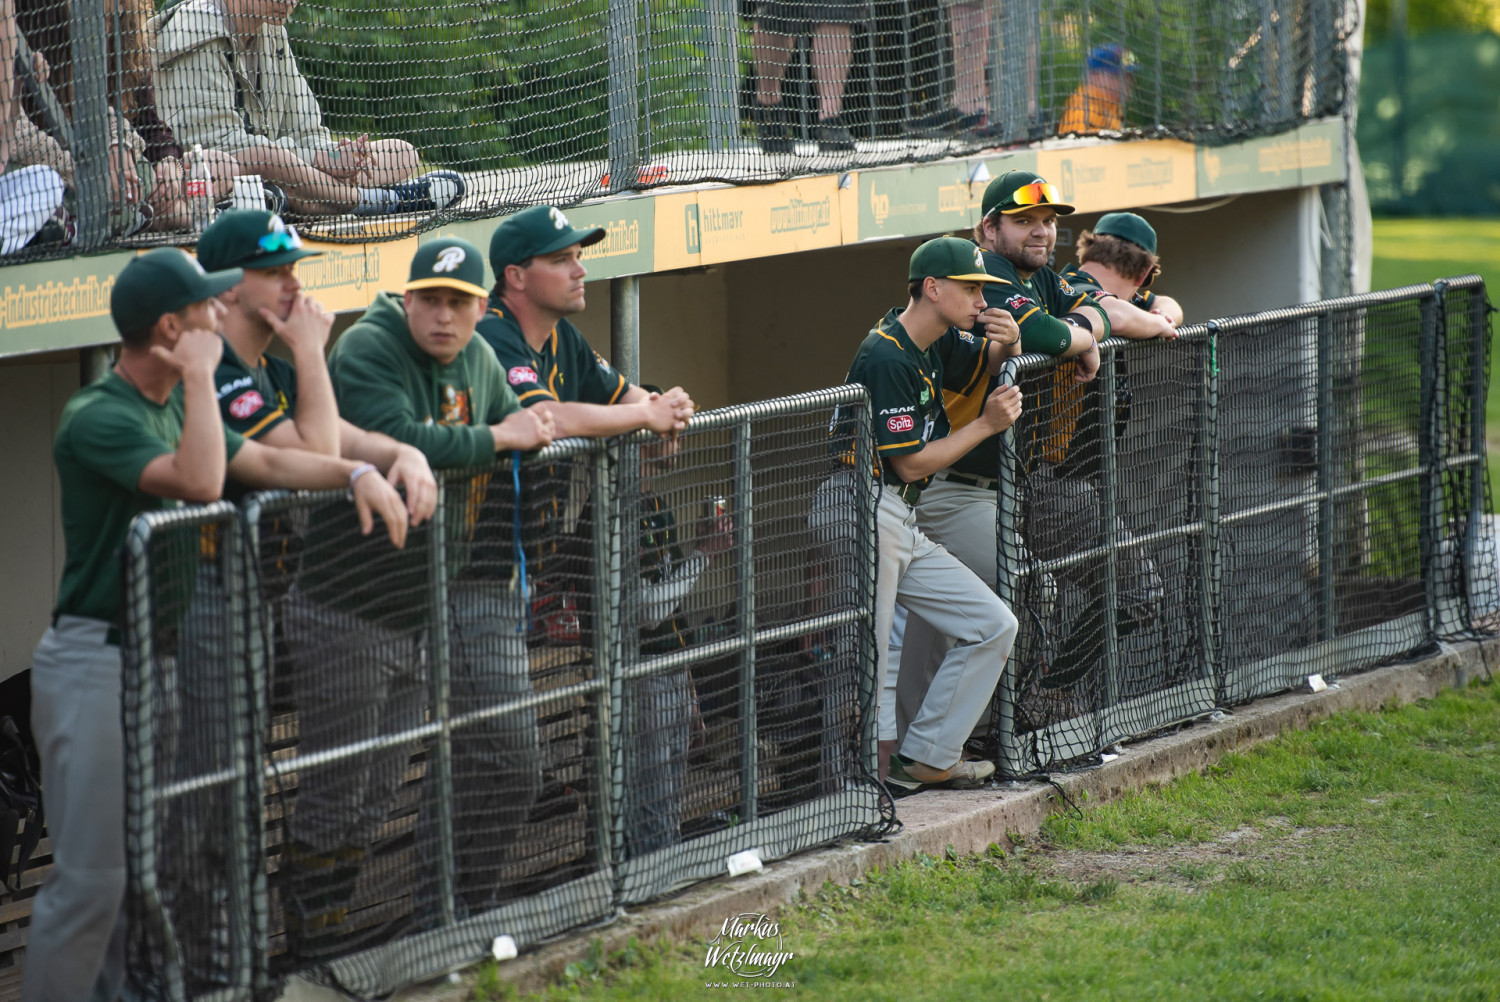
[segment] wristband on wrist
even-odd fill
[[[364,475],[377,469],[373,464],[367,462],[359,465],[349,474],[349,488],[351,492],[353,491],[356,481]]]

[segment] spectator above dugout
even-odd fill
[[[234,153],[244,170],[258,174],[286,189],[290,209],[303,214],[421,212],[450,207],[462,197],[467,187],[455,171],[434,171],[408,181],[418,168],[418,151],[400,139],[335,138],[323,124],[318,102],[298,69],[284,24],[296,5],[275,0],[184,0],[152,18],[158,69],[156,83],[158,107],[180,142],[214,147]]]
[[[1121,130],[1138,66],[1133,53],[1117,42],[1097,46],[1090,51],[1086,62],[1084,79],[1064,107],[1057,130],[1059,135],[1082,134]]]

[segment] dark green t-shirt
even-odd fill
[[[857,352],[845,381],[849,384],[863,384],[869,392],[877,467],[871,472],[893,486],[906,484],[883,460],[888,457],[919,452],[927,443],[948,436],[949,424],[942,401],[944,362],[935,345],[925,350],[918,349],[897,318],[902,309],[894,308],[868,333]],[[944,337],[957,337],[958,332],[951,330]]]
[[[577,328],[565,319],[558,320],[540,351],[532,349],[515,318],[498,298],[491,296],[489,311],[476,327],[476,331],[494,350],[510,387],[522,405],[529,406],[539,401],[580,402],[607,405],[617,402],[630,386],[628,380],[592,349]]]
[[[144,512],[178,506],[180,502],[143,493],[138,486],[143,469],[158,456],[175,452],[181,437],[184,412],[180,393],[174,393],[165,404],[154,404],[112,371],[106,377],[76,392],[64,409],[53,446],[62,494],[61,506],[66,556],[55,612],[115,622],[120,618],[121,553],[131,519]],[[226,453],[232,460],[245,439],[226,428]]]

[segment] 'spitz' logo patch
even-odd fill
[[[1032,300],[1025,296],[1020,294],[1016,294],[1005,300],[1006,305],[1013,310],[1020,310],[1032,304]]]
[[[513,386],[538,382],[538,375],[531,366],[518,366],[508,369],[508,382]]]
[[[911,431],[914,427],[914,421],[911,415],[899,415],[888,418],[887,425],[888,430],[894,433],[898,433]]]
[[[264,406],[264,401],[260,394],[252,389],[240,395],[229,406],[230,413],[237,419],[243,420],[248,418]]]

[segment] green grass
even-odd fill
[[[954,999],[1500,999],[1500,684],[1481,684],[1400,710],[1341,716],[1224,760],[1200,774],[1050,821],[1039,837],[1006,853],[995,847],[979,857],[923,858],[868,875],[850,887],[829,886],[779,917],[785,947],[796,954],[778,976],[796,981],[796,991],[769,996],[866,1002]],[[595,951],[539,999],[678,999],[722,996],[704,987],[704,942],[632,946],[613,958]],[[477,999],[515,998],[490,966],[483,973]]]
[[[1500,302],[1500,219],[1430,218],[1391,218],[1374,220],[1372,289],[1378,290],[1476,272],[1485,279],[1490,300]],[[1493,378],[1493,364],[1486,405],[1487,442],[1492,473],[1500,464],[1500,379]]]

